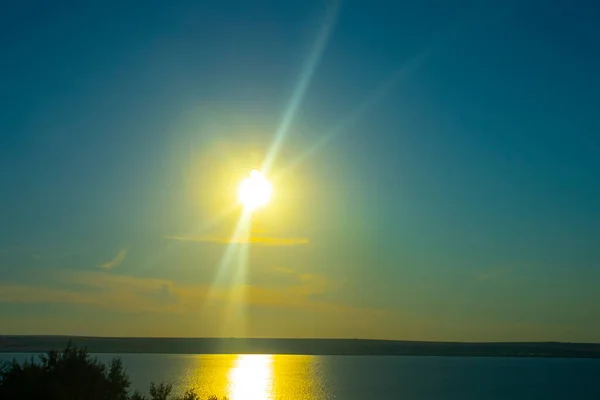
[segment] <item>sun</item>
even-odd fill
[[[240,184],[238,188],[238,201],[249,211],[253,211],[267,204],[271,198],[273,190],[271,184],[261,172],[255,169],[250,172],[250,176],[244,179]]]

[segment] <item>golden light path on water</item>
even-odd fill
[[[271,398],[273,378],[273,355],[239,355],[235,362],[234,366],[229,372],[229,400],[266,400]]]
[[[230,400],[302,400],[327,398],[326,387],[319,372],[320,368],[317,360],[312,356],[267,355],[251,354],[253,355],[207,355],[189,356],[190,363],[186,373],[176,385],[175,390],[177,395],[182,395],[187,389],[194,389],[200,399],[205,399],[215,395],[220,399],[226,397]]]

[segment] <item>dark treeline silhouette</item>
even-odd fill
[[[85,348],[79,348],[72,346],[70,342],[63,351],[52,350],[28,361],[19,364],[15,359],[11,362],[3,362],[0,366],[0,399],[5,400],[145,400],[199,400],[198,396],[191,390],[179,397],[171,396],[172,385],[163,383],[158,384],[152,383],[149,389],[149,397],[137,391],[130,392],[131,381],[120,358],[115,358],[107,365],[100,362],[96,358],[91,356]],[[218,400],[215,396],[207,400]]]

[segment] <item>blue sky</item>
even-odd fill
[[[599,341],[600,223],[600,142],[599,133],[600,7],[592,1],[508,1],[336,2],[312,1],[132,2],[26,2],[10,5],[0,17],[0,328],[0,333],[179,336],[357,337],[432,340],[544,340]],[[253,216],[249,243],[229,243],[241,210],[235,207],[235,186],[253,168],[259,168],[270,153],[275,155],[269,173],[275,190],[271,204]],[[282,145],[272,151],[279,131]]]

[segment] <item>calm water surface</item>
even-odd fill
[[[133,387],[147,394],[150,381],[172,382],[177,394],[194,387],[202,399],[212,395],[227,396],[232,400],[294,400],[317,399],[369,400],[390,399],[414,400],[433,399],[482,399],[600,399],[600,360],[567,359],[481,358],[440,357],[305,356],[273,355],[177,355],[125,354],[121,356],[133,381]],[[0,354],[0,359],[24,359],[32,356],[25,354]],[[98,354],[100,361],[108,361],[116,355]]]

